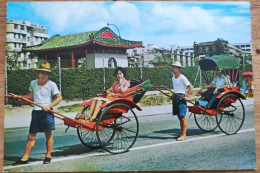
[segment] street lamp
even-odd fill
[[[107,26],[114,25],[112,26],[116,27],[116,30],[117,28],[119,35],[120,40],[121,38],[120,33],[118,27],[116,25],[107,23]]]
[[[104,92],[106,90],[105,85],[106,80],[105,79],[105,57],[102,57],[103,63],[103,80],[104,88]]]

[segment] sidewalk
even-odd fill
[[[32,107],[28,106],[22,106],[24,107],[20,107],[10,110],[6,109],[5,114],[4,124],[4,128],[10,128],[29,127],[30,125],[31,117]],[[142,111],[139,111],[135,109],[134,110],[137,116],[145,116],[161,114],[168,114],[172,112],[172,105],[165,105],[161,106],[141,107]],[[58,106],[54,107],[54,110],[57,111],[57,108],[61,106],[71,105],[76,104],[82,103],[82,101],[78,101],[70,102],[62,101]],[[244,106],[254,105],[254,100],[253,98],[249,98],[246,100],[242,100]],[[68,113],[64,113],[64,115],[69,117],[73,119],[78,112],[72,112]],[[56,117],[55,122],[55,124],[63,124],[63,120],[57,119]],[[189,102],[188,105],[192,105]],[[189,112],[186,113],[189,114]]]

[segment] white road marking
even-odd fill
[[[182,141],[175,141],[162,143],[150,145],[138,147],[134,147],[129,150],[132,151],[133,151],[145,149],[157,147],[168,145],[176,144],[186,142],[196,141],[206,139],[218,137],[222,136],[226,136],[226,134],[225,134],[221,133],[223,134],[219,134],[208,136],[202,137],[192,138]],[[105,153],[96,153],[84,155],[78,156],[74,156],[62,158],[52,159],[51,163],[55,162],[58,162],[63,161],[72,160],[89,157],[98,156],[110,155],[111,154],[107,152]],[[43,161],[37,161],[35,162],[31,162],[27,164],[23,165],[14,166],[10,165],[11,166],[6,166],[5,165],[4,170],[8,170],[8,169],[21,167],[37,165],[43,164]],[[238,134],[243,133],[255,131],[254,127],[253,129],[249,129],[241,130],[238,132]]]
[[[212,138],[222,136],[226,136],[226,134],[222,133],[223,134],[218,134],[209,136],[201,137],[193,138],[182,141],[175,141],[162,143],[150,145],[147,146],[135,147],[129,150],[132,151],[143,149],[157,147],[167,145],[179,143],[195,141],[200,140]],[[242,130],[238,132],[239,133],[237,134],[242,133],[248,132],[255,131],[255,129],[244,129],[246,130]]]

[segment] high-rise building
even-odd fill
[[[252,54],[252,47],[251,42],[247,42],[249,43],[231,43],[230,45],[234,46],[240,49],[241,49],[248,54]]]
[[[36,68],[37,66],[38,59],[34,58],[30,58],[30,53],[23,53],[22,50],[23,47],[28,46],[38,45],[48,39],[48,34],[47,30],[44,26],[36,24],[33,24],[29,21],[21,20],[17,20],[7,19],[6,36],[6,44],[8,47],[8,51],[13,51],[17,52],[18,56],[17,60],[19,64],[20,68],[25,68],[23,69],[30,68]]]
[[[194,55],[199,57],[201,56],[210,57],[216,55],[221,55],[219,54],[234,56],[238,58],[242,58],[243,57],[248,53],[243,50],[233,45],[228,43],[228,41],[221,39],[217,39],[216,41],[212,41],[199,43],[194,42],[194,46],[193,44],[194,50]]]

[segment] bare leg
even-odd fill
[[[47,149],[46,157],[51,158],[51,154],[53,146],[54,141],[53,138],[52,131],[47,131],[46,133],[45,131],[46,143],[46,151]]]
[[[178,116],[180,123],[181,131],[181,135],[182,135],[186,136],[187,128],[188,126],[187,121],[185,116]]]
[[[37,134],[38,133],[29,133],[28,138],[25,149],[25,151],[24,155],[21,160],[24,161],[28,160],[30,155],[31,151],[33,148],[35,144],[35,138]]]
[[[91,117],[93,114],[94,113],[97,101],[96,99],[95,101],[95,97],[92,101],[91,108],[90,106],[89,116]]]
[[[94,113],[91,117],[90,120],[91,121],[97,117],[97,115],[101,108],[99,107],[101,106],[103,102],[101,100],[97,100]]]

